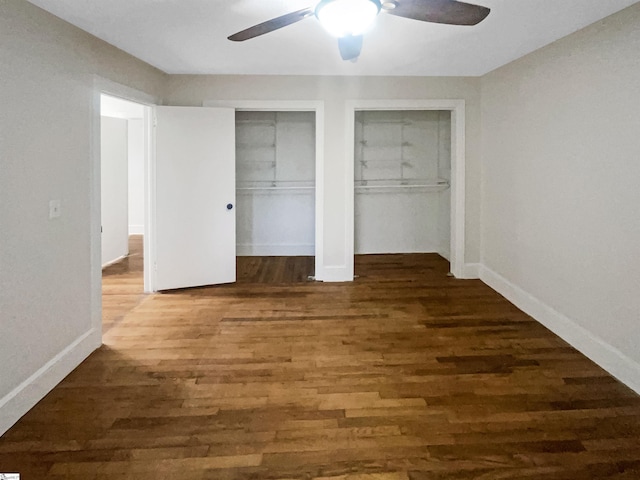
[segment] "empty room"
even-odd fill
[[[128,1],[0,0],[0,477],[27,479],[269,479],[273,480],[640,479],[640,2],[633,0],[479,0],[470,4],[451,0]]]

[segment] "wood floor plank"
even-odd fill
[[[357,256],[354,283],[325,284],[309,281],[313,266],[312,257],[238,257],[238,283],[142,295],[141,238],[133,239],[130,258],[104,270],[104,344],[0,439],[0,471],[19,472],[28,479],[185,478],[203,480],[349,480],[640,479],[640,397],[478,280],[457,280],[447,276],[449,264],[435,254]]]
[[[143,269],[143,235],[130,235],[129,240],[129,254],[122,260],[106,267],[102,271],[103,319],[103,333],[107,332],[146,297],[144,293],[144,285],[142,273]]]

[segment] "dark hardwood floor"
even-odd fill
[[[236,261],[237,283],[257,283],[276,284],[280,283],[287,284],[306,282],[314,275],[315,267],[315,258],[310,256],[281,257],[245,257],[237,257]]]
[[[283,273],[267,274],[269,259],[252,260],[238,270],[252,271],[247,282],[146,296],[107,330],[103,345],[0,439],[0,471],[22,472],[22,479],[310,479],[357,480],[640,479],[640,397],[482,283],[448,278],[448,263],[436,255],[369,255],[357,258],[358,279],[354,283],[330,284],[307,282],[308,264],[279,269],[298,282],[282,283]]]
[[[129,255],[121,261],[104,268],[102,272],[103,334],[107,332],[128,313],[144,300],[143,261],[143,235],[130,235],[129,240]],[[236,257],[237,283],[291,284],[295,283],[308,282],[315,272],[314,257],[309,256],[281,257]]]

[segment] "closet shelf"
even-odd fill
[[[244,181],[236,183],[236,191],[241,192],[274,191],[311,190],[315,190],[315,182],[312,180],[256,180],[252,181]]]
[[[253,149],[268,148],[272,149],[276,147],[277,146],[273,143],[237,143],[235,148],[242,149]]]
[[[409,163],[413,164],[416,159],[405,160],[398,158],[394,159],[382,158],[367,159],[366,160],[362,159],[356,160],[356,163],[362,165],[362,163],[370,163],[380,167],[396,168],[404,163]]]
[[[390,143],[384,144],[370,143],[365,140],[359,142],[362,148],[367,149],[380,149],[384,148],[386,149],[391,148],[396,149],[412,147],[414,145],[410,142],[406,141],[399,143]]]
[[[355,123],[361,125],[379,124],[386,125],[402,125],[407,126],[415,124],[412,120],[399,119],[395,120],[391,119],[368,119],[364,121],[357,119],[356,118]]]
[[[437,181],[421,180],[364,180],[356,181],[354,186],[356,193],[409,193],[432,192],[438,192],[446,190],[450,187],[449,181],[438,179]]]
[[[276,122],[272,120],[268,120],[246,119],[236,119],[236,124],[253,125],[260,125],[262,126],[266,125],[275,127],[276,126]]]
[[[238,162],[238,167],[241,168],[250,166],[247,164],[264,164],[266,163],[275,165],[277,162],[274,160],[248,160],[244,159],[246,160],[242,160],[242,162]]]
[[[295,185],[280,186],[276,184],[275,186],[263,186],[241,187],[236,188],[236,193],[239,195],[255,195],[276,194],[297,195],[295,194],[313,195],[315,191],[315,186]]]

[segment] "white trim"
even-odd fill
[[[242,111],[269,111],[273,112],[284,111],[314,111],[320,107],[324,107],[324,102],[316,100],[277,100],[273,101],[257,100],[205,100],[202,105],[203,107],[224,108],[233,108]]]
[[[101,96],[100,85],[102,79],[94,78],[94,87],[91,107],[90,126],[91,130],[90,149],[90,170],[89,174],[90,192],[90,218],[89,222],[90,236],[90,299],[91,327],[101,331],[102,327],[102,252],[101,185]]]
[[[316,278],[317,281],[330,282],[349,282],[353,281],[353,265],[350,270],[348,265],[331,265],[329,266],[325,266],[324,271],[324,276],[322,279]]]
[[[289,101],[285,100],[266,101],[256,100],[205,100],[202,105],[206,107],[221,107],[234,108],[238,110],[265,111],[314,111],[316,116],[315,120],[316,126],[315,159],[316,169],[315,192],[315,277],[321,281],[330,281],[325,278],[324,251],[324,164],[325,160],[324,149],[324,138],[325,124],[324,101],[310,100]]]
[[[111,260],[106,262],[102,264],[102,269],[103,269],[120,261],[127,257],[129,255],[123,255]]]
[[[310,244],[236,244],[236,255],[239,256],[313,256],[315,252],[314,245]]]
[[[59,353],[32,375],[0,400],[0,435],[2,435],[43,398],[75,368],[101,345],[101,328],[97,330],[92,328]]]
[[[347,202],[347,222],[351,222],[347,227],[347,255],[351,255],[351,267],[353,271],[354,231],[354,204],[353,200],[354,182],[354,172],[355,112],[362,110],[434,110],[451,112],[451,167],[452,175],[450,188],[451,196],[451,203],[450,270],[456,278],[466,278],[465,265],[465,161],[466,157],[465,146],[465,101],[457,99],[397,100],[386,100],[351,100],[346,102],[346,138],[345,147],[347,168],[346,177],[348,181],[345,190]]]
[[[544,303],[507,279],[484,265],[480,269],[480,279],[503,296],[508,300],[582,353],[615,377],[635,391],[640,394],[640,365],[636,362],[583,327],[573,320]]]
[[[467,279],[480,279],[480,273],[482,266],[478,263],[468,263],[464,265],[463,273],[460,278]]]
[[[116,97],[136,103],[149,106],[159,103],[159,98],[141,91],[94,74],[94,90],[98,90],[100,94],[104,94]]]
[[[144,225],[129,225],[128,230],[129,235],[144,235],[144,231],[145,229]]]
[[[144,256],[143,260],[144,290],[145,293],[157,292],[156,271],[156,252],[157,238],[155,217],[156,205],[156,148],[155,136],[156,118],[156,111],[155,106],[149,106],[145,108],[144,129],[145,154],[144,161],[144,227],[143,246]]]
[[[355,112],[357,108],[361,106],[362,102],[350,100],[345,102],[346,106],[345,112],[346,116],[345,121],[346,131],[344,149],[345,147],[344,179],[345,217],[344,232],[345,230],[344,248],[345,256],[342,276],[336,281],[353,281],[355,274],[354,260],[355,252],[355,178],[354,161],[355,151],[354,147],[355,141]],[[333,271],[337,275],[337,269]]]
[[[316,151],[315,206],[315,275],[316,279],[323,280],[325,277],[324,252],[324,207],[325,179],[324,175],[325,169],[325,111],[324,102],[315,102],[316,122],[316,143],[315,147]]]
[[[463,271],[465,263],[465,230],[466,166],[466,117],[464,100],[454,100],[451,109],[451,186],[451,210],[450,214],[451,234],[450,240],[451,244],[451,271],[457,278],[465,278]]]

